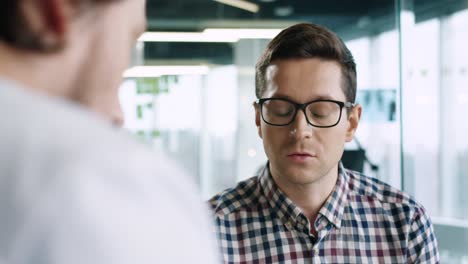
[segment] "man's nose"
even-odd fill
[[[304,110],[300,109],[296,114],[292,124],[292,129],[294,129],[295,133],[293,134],[297,137],[302,138],[308,138],[312,136],[313,128],[307,121],[306,115]]]

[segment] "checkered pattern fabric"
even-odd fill
[[[303,215],[300,209],[277,188],[266,165],[260,175],[239,183],[235,188],[229,189],[214,197],[209,201],[213,209],[225,263],[439,263],[437,244],[432,225],[425,209],[406,194],[380,181],[343,168],[340,163],[339,175],[335,188],[321,209],[314,225],[318,234],[316,238],[311,234],[309,220]]]

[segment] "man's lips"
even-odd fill
[[[293,152],[287,155],[289,157],[315,157],[315,155],[305,152]]]
[[[310,153],[304,152],[292,152],[287,155],[287,157],[290,161],[294,163],[303,164],[307,162],[316,157],[316,155]]]

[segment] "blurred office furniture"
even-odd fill
[[[377,176],[379,168],[378,165],[370,161],[366,154],[365,150],[355,136],[354,141],[356,143],[357,149],[348,150],[348,149],[344,151],[341,161],[342,161],[345,168],[356,171],[362,173],[364,172],[364,166],[365,164],[369,165],[373,174],[372,176]]]

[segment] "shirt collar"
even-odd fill
[[[340,161],[338,171],[338,176],[336,184],[332,192],[320,210],[318,214],[324,216],[327,220],[333,224],[338,228],[340,228],[344,212],[348,198],[348,194],[349,188],[348,184],[349,182],[349,176],[344,168],[343,164]]]
[[[301,209],[297,206],[278,188],[271,175],[269,167],[269,163],[268,162],[261,172],[259,176],[260,188],[262,189],[263,193],[271,208],[272,212],[276,214],[279,219],[285,224],[288,229],[292,229],[298,225],[298,219],[301,215],[303,216]]]
[[[290,229],[299,226],[306,228],[306,218],[302,213],[301,209],[297,206],[278,188],[271,175],[269,168],[269,163],[267,163],[263,170],[260,172],[259,177],[260,187],[272,210],[285,225]],[[340,228],[345,206],[347,201],[348,185],[349,177],[344,168],[341,162],[340,162],[337,182],[332,192],[319,212],[319,217],[322,216],[338,228]]]

